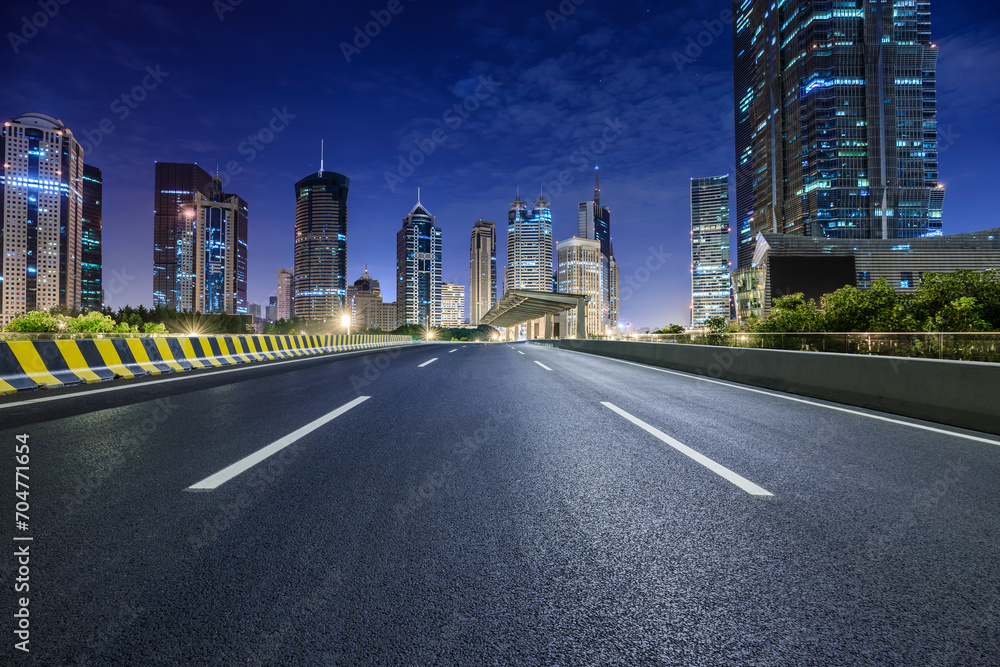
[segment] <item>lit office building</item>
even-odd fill
[[[82,234],[81,241],[81,310],[99,310],[103,308],[104,297],[102,281],[102,199],[103,183],[101,171],[95,167],[85,164],[83,174]]]
[[[4,156],[0,174],[0,196],[3,200],[4,216],[0,224],[0,237],[3,246],[0,255],[0,322],[6,324],[17,315],[32,311],[47,311],[60,305],[74,310],[81,308],[82,270],[82,239],[84,158],[82,149],[70,130],[59,120],[46,114],[30,112],[4,123],[0,137],[0,152]]]
[[[353,330],[376,328],[376,307],[383,304],[379,281],[372,279],[366,267],[364,272],[347,290],[347,299],[350,310]]]
[[[478,326],[481,317],[490,310],[497,299],[496,233],[494,222],[480,220],[475,223],[472,232],[470,254],[470,286],[469,301],[471,326]]]
[[[815,299],[849,285],[865,290],[882,277],[897,291],[907,293],[915,291],[925,273],[950,273],[961,269],[979,271],[990,269],[1000,270],[1000,227],[987,230],[934,237],[902,240],[896,239],[832,239],[765,233],[758,234],[751,266],[733,273],[732,280],[737,296],[737,313],[740,320],[768,315],[774,297],[801,292],[808,299]]]
[[[335,320],[337,325],[346,301],[346,244],[347,199],[350,180],[342,174],[323,170],[321,162],[321,170],[298,181],[295,186],[296,200],[293,289],[294,316],[310,320]]]
[[[247,231],[248,209],[246,202],[236,195],[223,193],[221,180],[213,178],[208,195],[196,194],[193,206],[193,216],[185,216],[188,223],[184,236],[193,238],[193,288],[189,299],[186,289],[177,290],[183,309],[206,313],[247,314]],[[187,261],[181,264],[187,269]]]
[[[610,208],[601,204],[599,181],[599,172],[595,167],[595,182],[594,197],[592,201],[578,202],[578,237],[599,241],[603,258],[602,275],[603,289],[601,318],[608,326],[617,327],[618,318],[618,273],[617,264],[614,259],[610,230]],[[616,295],[612,299],[612,292]]]
[[[397,306],[396,302],[384,303],[375,304],[374,312],[372,316],[372,328],[378,329],[384,332],[390,332],[398,328],[397,315],[398,317]]]
[[[833,4],[811,0],[775,4],[767,0],[732,0],[736,138],[736,211],[738,268],[749,267],[759,232],[852,239],[906,239],[941,235],[944,189],[938,182],[938,152],[935,88],[937,49],[930,42],[930,13],[928,0],[887,3],[864,0]]]
[[[601,246],[598,240],[575,237],[556,243],[556,253],[558,292],[568,294],[585,295],[589,297],[586,309],[586,330],[588,335],[604,335],[607,323],[603,317],[605,310],[605,274],[607,263],[601,251]],[[568,332],[576,332],[577,316],[575,307],[562,314],[559,329]]]
[[[458,328],[464,326],[465,318],[465,286],[442,281],[441,286],[441,327]]]
[[[397,318],[399,325],[410,324],[429,326],[441,326],[441,272],[442,244],[441,230],[435,226],[435,217],[421,204],[418,191],[418,201],[403,221],[402,227],[397,233]]]
[[[707,319],[720,317],[729,320],[731,305],[729,219],[729,175],[691,179],[692,308],[690,325],[694,328],[703,328]]]
[[[277,320],[289,320],[294,316],[293,297],[293,274],[291,270],[285,269],[278,269],[278,281],[276,297],[276,316]]]
[[[154,177],[153,284],[153,307],[166,307],[181,311],[194,309],[195,269],[195,215],[194,206],[197,198],[212,193],[213,178],[196,164],[156,162]]]
[[[534,203],[534,208],[529,214],[526,203],[518,197],[511,204],[508,218],[507,263],[504,279],[504,292],[514,289],[523,289],[552,292],[553,255],[552,228],[551,212],[549,202],[541,199]]]

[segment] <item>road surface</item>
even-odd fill
[[[6,597],[5,664],[394,665],[1000,665],[1000,442],[993,436],[538,345],[441,343],[29,393],[0,399],[0,441],[8,452],[4,500],[9,554],[28,553],[25,577],[17,556],[8,557],[0,573]],[[16,529],[16,436],[28,435],[28,526]],[[16,648],[19,618],[28,609],[29,654]]]

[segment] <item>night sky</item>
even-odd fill
[[[601,167],[602,202],[612,210],[611,230],[622,279],[621,319],[638,327],[687,322],[690,296],[689,179],[734,172],[731,28],[728,24],[692,64],[674,58],[730,6],[727,1],[693,2],[571,0],[543,2],[264,2],[249,0],[177,0],[168,3],[74,0],[4,2],[0,22],[4,32],[1,113],[6,119],[30,110],[58,116],[87,149],[86,162],[102,169],[104,178],[104,272],[109,306],[152,304],[153,162],[196,162],[207,170],[232,173],[225,190],[242,196],[249,204],[249,301],[264,304],[276,290],[277,269],[293,266],[294,182],[319,168],[321,138],[326,142],[325,167],[351,178],[348,202],[348,283],[355,281],[366,265],[394,301],[395,234],[422,189],[422,199],[443,230],[443,280],[469,285],[469,234],[477,218],[503,222],[517,187],[529,202],[562,172],[567,185],[548,188],[556,241],[576,235],[576,202],[592,198],[594,165]],[[932,2],[932,36],[940,51],[937,94],[945,234],[999,226],[996,202],[1000,130],[1000,6],[992,2]],[[389,22],[357,50],[355,28],[374,21],[372,10]],[[59,9],[36,34],[22,22],[47,3]],[[399,164],[421,145],[429,153],[411,172]],[[636,270],[661,252],[670,255],[657,271]],[[505,264],[506,229],[498,225],[498,266]]]

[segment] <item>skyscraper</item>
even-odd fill
[[[578,203],[578,232],[577,237],[598,240],[601,245],[601,253],[606,257],[611,257],[610,212],[609,208],[600,204],[599,172],[595,167],[595,187],[593,200]]]
[[[586,331],[588,335],[603,335],[606,323],[602,315],[605,310],[605,273],[607,261],[601,252],[601,246],[599,240],[574,237],[556,244],[558,292],[590,296],[586,308]],[[576,308],[572,308],[564,314],[565,322],[565,332],[575,332],[577,324]]]
[[[278,269],[278,282],[276,296],[276,318],[279,320],[290,320],[294,315],[293,288],[293,273],[287,269]]]
[[[193,230],[194,242],[194,281],[191,300],[193,310],[206,313],[246,314],[248,305],[246,296],[247,234],[248,208],[246,202],[236,195],[223,193],[221,180],[213,178],[208,195],[197,194],[193,205],[195,226]],[[184,294],[184,305],[188,297]]]
[[[536,201],[530,215],[527,209],[527,203],[521,200],[519,196],[511,203],[508,217],[507,264],[504,279],[504,292],[514,289],[523,289],[552,292],[553,257],[552,225],[550,203],[542,199]]]
[[[775,4],[767,0],[732,0],[736,138],[736,211],[738,268],[750,267],[756,236],[760,231],[837,238],[909,238],[940,235],[944,190],[938,182],[935,82],[937,50],[930,42],[929,0],[897,0],[891,3],[863,0],[831,4],[814,0]]]
[[[402,228],[397,232],[397,297],[398,325],[413,324],[428,326],[441,326],[441,277],[442,241],[441,230],[435,226],[435,217],[422,205],[418,189],[418,200],[407,216],[403,218]]]
[[[470,253],[470,286],[469,301],[471,326],[478,326],[481,317],[488,312],[497,300],[496,234],[494,221],[478,220],[472,230]]]
[[[463,326],[465,321],[465,286],[453,283],[441,282],[441,326],[452,328],[459,328]]]
[[[211,176],[196,164],[159,162],[155,164],[154,187],[154,305],[180,310],[210,313],[246,314],[248,206],[238,195],[222,192],[221,180]]]
[[[383,303],[379,281],[371,278],[366,267],[363,273],[352,285],[347,288],[347,298],[350,310],[352,325],[352,329],[358,330],[376,328],[375,320],[377,306]]]
[[[181,310],[194,310],[195,257],[195,217],[194,205],[197,197],[210,193],[212,189],[212,177],[196,164],[156,162],[154,180],[153,307],[161,306]]]
[[[81,306],[81,282],[83,179],[83,151],[70,130],[59,120],[46,114],[30,112],[4,123],[0,141],[3,163],[0,169],[0,197],[3,201],[4,216],[0,223],[0,292],[0,322],[7,324],[16,315],[36,310],[46,311],[59,305],[78,310]]]
[[[613,254],[613,246],[610,233],[610,208],[601,205],[599,182],[599,172],[595,167],[595,187],[593,200],[578,203],[578,237],[596,240],[600,243],[603,260],[602,269],[602,308],[599,317],[612,327],[617,326],[618,316],[618,269]],[[612,291],[616,295],[612,299]]]
[[[102,279],[102,211],[103,183],[101,171],[95,167],[84,164],[82,190],[83,195],[82,214],[81,261],[81,310],[100,310],[103,306],[104,297]]]
[[[707,319],[718,317],[728,319],[730,315],[730,301],[729,180],[728,175],[691,179],[692,306],[691,325],[694,329],[703,327]]]
[[[332,320],[338,317],[345,306],[346,294],[346,228],[349,179],[344,175],[323,170],[322,161],[320,171],[305,177],[295,184],[296,209],[293,292],[295,317],[313,320]]]

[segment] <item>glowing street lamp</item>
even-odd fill
[[[351,320],[350,315],[344,314],[341,319],[341,323],[345,328],[347,335],[350,335],[350,324]]]

